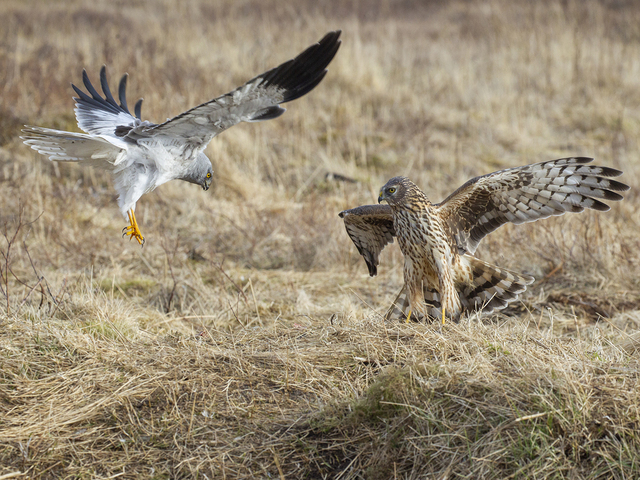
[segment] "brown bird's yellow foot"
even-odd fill
[[[409,311],[408,315],[406,319],[406,323],[409,323],[412,312],[412,310],[409,310]]]
[[[445,325],[446,311],[446,309],[444,305],[442,307],[442,325]]]
[[[129,235],[129,239],[135,238],[142,247],[146,241],[141,233],[134,214],[133,210],[128,211],[129,222],[130,220],[130,226],[125,227],[123,230],[123,237]]]

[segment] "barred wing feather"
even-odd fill
[[[587,165],[594,159],[585,157],[571,157],[503,170],[471,179],[438,205],[439,209],[459,247],[473,254],[480,241],[488,234],[507,222],[519,224],[569,212],[580,212],[587,208],[605,212],[611,208],[601,200],[618,201],[624,198],[618,192],[629,191],[629,186],[610,178],[620,176],[622,172],[613,168]]]
[[[343,220],[348,234],[367,264],[370,276],[375,276],[377,273],[377,266],[379,263],[379,255],[386,245],[393,242],[393,238],[395,235],[391,208],[387,205],[366,205],[340,212],[339,215]]]

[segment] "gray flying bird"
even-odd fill
[[[136,203],[142,195],[171,180],[178,179],[201,185],[205,191],[210,187],[213,172],[211,162],[203,152],[210,141],[221,132],[241,122],[255,122],[273,119],[284,113],[285,109],[278,105],[302,97],[319,84],[327,72],[326,68],[335,55],[340,45],[340,31],[330,32],[295,58],[250,80],[242,86],[226,94],[202,104],[160,124],[141,120],[141,99],[134,105],[135,116],[130,113],[126,100],[126,73],[121,79],[118,91],[120,105],[116,102],[109,88],[104,65],[99,73],[104,99],[96,90],[83,69],[83,82],[89,94],[72,85],[77,95],[75,112],[78,125],[86,134],[61,131],[39,127],[27,126],[22,130],[24,143],[51,160],[79,162],[84,165],[98,167],[112,172],[120,210],[131,224],[122,231],[143,245],[144,241],[134,214]]]

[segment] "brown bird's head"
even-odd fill
[[[379,193],[378,202],[386,201],[391,206],[398,206],[406,202],[409,197],[421,190],[410,180],[407,177],[399,176],[391,179],[382,187]]]

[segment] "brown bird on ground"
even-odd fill
[[[623,197],[618,192],[629,191],[629,186],[609,178],[620,176],[622,172],[612,168],[587,165],[594,159],[583,157],[572,157],[503,170],[469,180],[439,204],[433,204],[413,182],[405,177],[393,177],[380,190],[378,202],[386,201],[389,205],[367,205],[339,212],[349,235],[367,264],[371,277],[377,274],[378,257],[383,248],[396,237],[404,257],[404,286],[385,318],[398,314],[409,319],[413,313],[421,319],[438,318],[444,323],[447,314],[456,322],[464,312],[481,310],[487,313],[504,308],[518,297],[535,279],[531,276],[512,272],[487,263],[473,256],[480,241],[488,234],[507,222],[519,224],[569,212],[580,212],[587,208],[606,212],[611,208],[600,200],[620,201]]]

